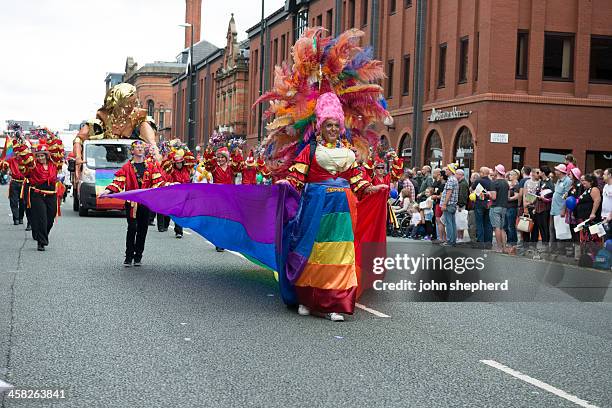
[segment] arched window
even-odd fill
[[[405,167],[412,167],[412,138],[408,133],[404,133],[401,138],[399,148],[398,154],[404,161]]]
[[[441,139],[437,131],[433,129],[428,136],[427,141],[425,148],[425,158],[424,162],[432,167],[432,168],[441,167],[443,160],[443,153]]]
[[[464,126],[460,128],[456,136],[453,152],[454,154],[454,161],[458,163],[460,168],[467,170],[466,177],[473,168],[474,161],[473,160],[474,148],[473,139],[470,129]]]
[[[148,100],[147,103],[147,114],[152,117],[154,117],[154,101],[152,100]]]

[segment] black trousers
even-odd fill
[[[32,230],[32,237],[39,243],[45,246],[49,244],[49,233],[52,229],[57,211],[57,199],[55,194],[51,195],[45,195],[32,191],[30,195],[31,209],[30,219]]]
[[[130,203],[126,203],[127,222],[128,226],[126,237],[126,250],[125,257],[131,259],[142,257],[144,250],[150,215],[150,210],[145,206],[141,204],[137,205],[136,218],[131,218],[131,207]]]
[[[550,211],[545,211],[538,213],[534,213],[535,220],[534,228],[532,232],[532,242],[538,242],[538,235],[541,235],[542,241],[543,244],[548,245],[550,235],[549,232],[549,225]]]
[[[169,226],[171,218],[170,216],[166,216],[158,213],[157,216],[157,227],[160,232],[167,230]],[[180,226],[175,222],[174,232],[177,234],[183,234],[183,228]]]
[[[20,199],[22,184],[12,181],[11,180],[9,188],[9,198],[10,206],[13,218],[13,221],[19,221],[23,220],[26,210],[26,206],[25,199]]]

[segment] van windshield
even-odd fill
[[[129,149],[128,145],[116,144],[87,144],[85,150],[85,155],[87,167],[94,169],[117,168],[121,167],[129,160]]]

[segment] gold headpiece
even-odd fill
[[[136,95],[136,89],[133,85],[126,83],[121,83],[114,86],[108,90],[104,100],[104,104],[103,108],[107,110],[111,110],[117,106],[125,106],[131,96],[132,97]]]

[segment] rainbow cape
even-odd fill
[[[300,204],[300,195],[293,187],[282,184],[270,186],[258,185],[230,185],[194,183],[192,184],[180,184],[152,189],[135,190],[109,195],[109,197],[132,201],[145,205],[154,212],[170,216],[174,221],[183,227],[192,229],[216,246],[239,252],[255,263],[275,272],[279,285],[282,299],[287,304],[296,304],[297,299],[293,285],[286,276],[285,268],[292,231],[289,227],[296,215]],[[386,218],[378,216],[386,207],[386,192],[381,194],[374,194],[359,202],[357,210],[363,216],[357,220],[356,235],[361,237],[361,242],[376,242],[386,244],[385,228]],[[362,278],[358,272],[358,279],[360,283],[359,295],[368,283],[367,277]],[[357,251],[357,262],[360,263],[360,251]]]

